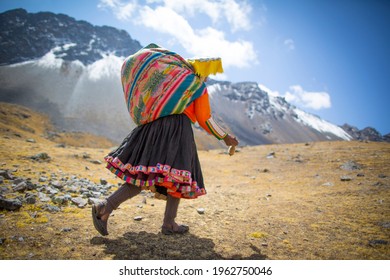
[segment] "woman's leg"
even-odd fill
[[[188,231],[188,226],[182,225],[178,225],[175,221],[175,219],[177,215],[178,207],[180,202],[180,198],[176,198],[171,196],[172,195],[168,195],[167,198],[166,206],[163,223],[162,230],[163,233],[165,234],[184,233]]]
[[[140,188],[134,185],[126,183],[125,183],[109,196],[106,199],[103,203],[103,207],[100,208],[98,212],[99,212],[99,217],[103,220],[108,220],[108,218],[111,212],[119,207],[120,204],[129,199],[139,194],[141,190]]]
[[[140,188],[136,186],[131,184],[125,183],[109,196],[102,202],[98,204],[93,206],[92,213],[94,219],[94,223],[95,227],[102,235],[108,235],[107,228],[107,221],[112,211],[118,208],[119,205],[125,201],[139,194],[141,190]]]

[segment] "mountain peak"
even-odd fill
[[[55,48],[58,48],[54,53],[57,57],[67,61],[80,60],[83,64],[88,65],[100,59],[105,55],[112,54],[119,56],[126,56],[136,51],[142,47],[138,41],[132,39],[126,31],[107,26],[95,26],[83,20],[77,20],[64,14],[56,14],[49,12],[28,13],[25,9],[14,9],[0,14],[0,65],[12,64],[40,58]],[[57,47],[69,46],[66,48],[59,48]]]

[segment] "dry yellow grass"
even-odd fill
[[[317,142],[310,143],[248,147],[240,147],[233,157],[228,156],[225,150],[200,151],[199,153],[208,194],[196,200],[183,200],[180,206],[178,220],[190,225],[190,233],[183,236],[164,236],[159,233],[164,210],[165,202],[151,198],[140,208],[142,197],[137,197],[124,203],[109,220],[109,237],[100,237],[94,229],[90,216],[90,205],[83,209],[70,205],[64,206],[61,212],[51,213],[41,208],[39,203],[32,205],[25,205],[18,211],[12,212],[4,211],[0,212],[0,238],[4,241],[0,246],[0,259],[285,259],[390,259],[390,169],[390,143],[338,142]],[[14,170],[15,176],[37,180],[43,174],[64,177],[73,175],[97,182],[103,177],[113,184],[120,182],[101,164],[94,164],[90,160],[102,160],[112,143],[99,137],[76,135],[64,135],[61,142],[66,142],[65,148],[42,136],[46,130],[53,130],[46,118],[21,107],[0,104],[1,121],[0,126],[0,169]],[[45,151],[52,159],[48,162],[32,161],[29,156]],[[347,171],[339,167],[350,160],[362,165],[361,170]],[[351,176],[351,181],[341,181],[340,176]],[[134,221],[133,216],[143,215],[142,221]],[[201,216],[196,210],[201,207],[206,210]],[[270,152],[275,152],[275,158],[266,158]],[[8,193],[7,198],[18,194]],[[26,142],[32,138],[36,142]],[[94,147],[88,144],[94,142]]]

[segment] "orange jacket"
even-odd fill
[[[207,92],[200,97],[196,99],[187,107],[183,113],[190,119],[193,123],[198,122],[200,126],[208,132],[208,133],[213,135],[219,140],[223,139],[227,134],[213,119],[211,115],[211,112],[209,100],[209,96],[207,90],[205,91]]]

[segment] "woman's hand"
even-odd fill
[[[227,146],[236,146],[240,143],[239,142],[236,138],[231,136],[231,135],[228,134],[224,137],[226,138],[223,138],[224,141]]]

